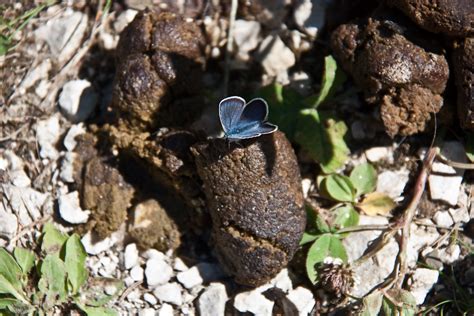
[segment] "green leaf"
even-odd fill
[[[390,289],[384,297],[383,302],[383,308],[385,315],[390,316],[414,316],[416,313],[416,300],[412,294],[408,291],[401,289]]]
[[[355,193],[356,191],[350,179],[346,176],[341,175],[337,174],[332,174],[327,176],[325,180],[321,183],[324,187],[325,192],[329,195],[329,197],[337,201],[344,202],[353,202],[355,198]]]
[[[314,284],[317,280],[317,276],[316,265],[324,261],[324,259],[328,257],[339,258],[346,262],[347,262],[347,254],[345,249],[340,239],[336,235],[328,234],[324,234],[317,239],[309,249],[306,260],[306,269],[309,280]]]
[[[75,303],[87,316],[113,316],[118,315],[117,312],[109,308],[85,306],[85,305]]]
[[[319,236],[317,233],[316,235],[306,232],[304,232],[299,244],[301,246],[308,243],[313,241],[316,240]]]
[[[104,305],[115,297],[121,292],[124,287],[124,281],[112,278],[107,278],[97,277],[95,278],[91,278],[81,289],[81,298],[82,302],[86,302],[87,306],[92,306],[99,307]],[[108,289],[115,288],[115,292],[110,295],[104,292],[104,290],[107,286]]]
[[[16,299],[12,298],[0,298],[0,310],[2,309],[6,309],[8,306],[19,303],[21,302]]]
[[[269,121],[279,126],[279,130],[283,131],[290,140],[293,140],[297,124],[300,109],[305,108],[302,98],[296,91],[288,87],[284,87],[279,84],[275,83],[270,85],[266,86],[259,90],[257,97],[261,97],[267,101],[269,106]]]
[[[466,154],[468,158],[471,162],[474,162],[474,133],[470,132],[467,132],[466,135],[466,147],[465,145]]]
[[[43,235],[41,247],[42,251],[47,254],[55,253],[59,253],[59,252],[63,245],[66,241],[68,237],[67,234],[65,234],[56,229],[52,223],[46,223],[43,228]]]
[[[13,257],[3,248],[0,248],[0,275],[3,275],[4,277],[16,290],[21,291],[22,285],[20,280],[22,273],[22,271],[20,267]]]
[[[352,183],[356,189],[357,193],[357,196],[368,193],[372,192],[375,190],[377,182],[377,174],[375,168],[371,164],[367,163],[363,163],[355,167],[350,174],[350,178]]]
[[[64,261],[67,274],[67,278],[72,288],[72,293],[75,294],[88,278],[88,272],[86,268],[85,263],[87,255],[81,242],[80,238],[77,234],[73,234],[67,241],[65,247],[65,252]]]
[[[29,250],[22,248],[18,247],[14,249],[14,255],[16,260],[20,267],[23,272],[24,275],[27,275],[31,270],[34,265],[35,260],[35,256],[33,252]]]
[[[379,315],[379,313],[382,307],[383,295],[379,292],[375,292],[363,298],[363,306],[361,311],[360,316],[370,316]]]
[[[46,298],[46,307],[50,307],[64,302],[67,296],[66,283],[66,269],[63,261],[56,255],[58,254],[48,254],[43,261],[40,268],[41,276],[38,284],[38,288]]]
[[[9,47],[10,47],[11,43],[5,36],[1,35],[0,36],[0,56],[1,56],[5,55],[8,51]]]
[[[343,71],[339,69],[335,60],[331,55],[325,56],[324,65],[324,72],[322,80],[320,94],[316,97],[310,97],[307,101],[312,108],[317,108],[321,104],[325,102],[331,98],[335,93],[339,87],[343,84],[347,77],[345,75]]]
[[[310,156],[314,160],[319,163],[321,168],[324,173],[332,173],[343,167],[348,158],[349,150],[344,140],[344,136],[347,132],[347,127],[343,121],[338,121],[328,115],[326,119],[314,109],[306,109],[300,111],[295,134],[295,140]]]
[[[380,192],[374,192],[369,194],[358,204],[356,206],[369,216],[374,216],[379,214],[382,215],[386,215],[396,207],[396,203],[394,202],[392,198],[385,194]]]
[[[15,287],[4,275],[0,274],[0,294],[8,294],[13,296],[22,302],[26,304],[28,304],[28,303],[22,290],[20,289],[15,288]]]
[[[348,204],[347,204],[335,209],[335,214],[336,214],[335,218],[334,223],[337,229],[340,229],[348,227],[357,226],[359,222],[359,215],[352,205]]]
[[[315,228],[317,232],[317,233],[321,234],[325,233],[329,233],[331,230],[327,222],[318,214],[315,219]]]
[[[17,299],[13,298],[2,298],[4,297],[0,298],[0,315],[32,315],[31,313],[29,314],[33,309],[33,307]]]

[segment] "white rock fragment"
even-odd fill
[[[143,296],[144,301],[145,301],[151,305],[153,305],[157,304],[157,300],[155,296],[149,293],[144,293]]]
[[[67,61],[76,53],[82,42],[87,26],[88,16],[82,13],[70,10],[66,10],[64,13],[51,18],[34,32],[38,38],[47,42],[51,52],[60,65]]]
[[[198,269],[196,266],[194,266],[186,271],[180,272],[176,275],[177,279],[185,288],[190,289],[194,287],[203,283],[203,278],[202,278]]]
[[[17,233],[18,223],[17,217],[15,215],[5,211],[1,205],[0,206],[0,237],[4,238],[8,240],[12,239],[16,234]]]
[[[172,306],[166,303],[164,303],[159,310],[158,315],[159,316],[172,316],[174,315],[174,311]]]
[[[164,260],[157,258],[151,258],[146,263],[145,274],[147,282],[149,288],[152,288],[162,284],[166,283],[170,280],[173,275],[173,271],[170,265]]]
[[[200,296],[198,300],[198,309],[200,315],[213,316],[219,316],[225,314],[225,306],[228,299],[226,289],[224,284],[218,283],[211,283]]]
[[[35,92],[40,98],[45,98],[47,95],[49,91],[50,85],[51,87],[51,83],[49,80],[45,79],[43,80],[42,80],[36,85]]]
[[[97,95],[94,91],[89,81],[85,80],[73,80],[68,82],[64,85],[59,97],[59,105],[64,115],[72,122],[81,122],[87,119],[94,110],[98,99]]]
[[[452,226],[454,223],[454,222],[451,216],[448,211],[438,211],[434,214],[433,219],[433,221],[439,226],[444,228],[448,228]]]
[[[295,64],[295,57],[293,53],[284,43],[279,36],[269,35],[261,43],[258,53],[258,58],[262,65],[264,69],[266,74],[271,77],[279,76],[283,73],[287,73],[287,69],[291,67]]]
[[[242,61],[247,61],[249,58],[249,52],[253,50],[258,46],[259,42],[260,32],[261,26],[259,22],[255,21],[249,21],[240,19],[235,21],[234,28],[234,43],[236,47],[237,51],[237,58]]]
[[[132,291],[126,296],[128,297],[126,297],[128,301],[132,302],[137,301],[140,297],[140,291],[137,289],[136,289]]]
[[[116,32],[118,33],[122,32],[129,23],[132,22],[138,12],[138,11],[132,9],[128,9],[128,10],[123,11],[115,20],[113,25]]]
[[[78,156],[78,154],[74,152],[66,152],[65,156],[64,157],[61,162],[60,172],[59,175],[60,179],[66,183],[71,183],[75,182],[74,175],[74,165],[75,161]]]
[[[302,187],[304,199],[305,197],[306,199],[310,191],[312,184],[312,180],[308,178],[303,178],[301,184],[302,182]]]
[[[10,172],[10,176],[11,182],[14,186],[24,188],[28,187],[32,184],[30,179],[24,170],[20,169],[21,170],[15,170]]]
[[[58,156],[58,152],[56,148],[56,145],[61,135],[60,130],[59,119],[57,115],[54,115],[49,118],[45,120],[38,121],[35,128],[36,132],[36,136],[40,147],[40,153],[39,153],[42,158],[56,159]]]
[[[290,291],[286,297],[294,304],[298,311],[300,315],[306,315],[310,314],[315,304],[315,300],[311,291],[303,287],[300,286],[295,289]]]
[[[459,194],[464,172],[464,169],[456,169],[441,162],[435,161],[432,166],[432,171],[428,179],[431,199],[443,201],[453,206],[457,204]],[[465,152],[464,147],[460,142],[454,141],[444,143],[441,153],[448,159],[454,161],[463,163],[467,162],[466,152]]]
[[[382,160],[386,160],[388,163],[393,162],[393,147],[374,147],[370,148],[365,151],[365,157],[366,155],[368,161],[374,163],[374,162],[378,162]]]
[[[37,66],[27,73],[19,88],[25,90],[33,86],[38,80],[43,79],[48,77],[48,73],[51,69],[52,66],[50,58],[46,58]]]
[[[157,287],[153,290],[153,294],[154,294],[156,298],[162,302],[170,303],[178,306],[182,304],[183,299],[182,298],[182,290],[181,286],[177,283],[175,282],[171,282],[173,283],[168,283]]]
[[[80,204],[79,195],[77,191],[75,191],[58,197],[58,203],[59,213],[62,219],[69,223],[74,224],[86,223],[88,220],[90,214],[90,210],[81,210]]]
[[[387,195],[396,200],[400,200],[399,198],[403,192],[406,185],[409,179],[409,171],[403,167],[402,169],[395,171],[391,171],[389,170],[381,172],[378,176],[377,181],[377,187],[376,191],[387,194]]]
[[[124,263],[125,269],[130,269],[138,264],[139,258],[139,253],[137,247],[135,243],[130,243],[125,247],[124,258]]]
[[[120,240],[123,236],[123,231],[117,231],[111,234],[111,236],[101,240],[98,240],[97,236],[90,231],[82,237],[81,241],[87,253],[91,255],[96,255],[109,249]]]
[[[407,251],[407,262],[409,267],[415,267],[418,261],[419,251],[433,244],[440,236],[436,228],[421,225],[419,226],[412,223],[410,226],[410,234],[408,242]]]
[[[470,221],[470,216],[467,207],[463,207],[459,208],[450,208],[448,211],[452,218],[455,224],[456,223],[466,223]]]
[[[83,123],[78,123],[80,124],[76,124],[72,125],[66,134],[65,139],[64,137],[63,143],[66,149],[70,152],[74,150],[77,144],[77,141],[75,140],[76,136],[86,133],[85,127],[84,127]]]
[[[50,194],[46,193],[42,193],[31,188],[32,187],[21,188],[11,185],[2,185],[0,188],[4,195],[3,200],[3,205],[9,205],[11,210],[18,218],[20,225],[25,226],[42,217],[42,210],[47,211],[51,211],[53,207],[52,204],[52,200]]]
[[[145,309],[141,309],[138,314],[140,316],[156,316],[157,313],[156,312],[153,308],[143,308]]]
[[[288,269],[285,268],[280,271],[269,283],[275,287],[279,288],[280,289],[284,292],[286,293],[293,289],[293,285],[288,273]]]
[[[141,267],[137,265],[130,270],[130,277],[135,281],[143,281],[144,277],[144,269]]]
[[[147,260],[150,259],[154,259],[167,260],[167,258],[165,254],[155,249],[151,248],[142,253],[142,257]]]
[[[299,0],[296,5],[293,14],[296,24],[310,36],[314,38],[317,34],[320,29],[324,26],[325,22],[326,7],[330,1],[326,0]]]
[[[188,270],[188,266],[183,262],[183,260],[178,257],[174,259],[173,269],[176,271],[184,271]]]
[[[274,304],[274,302],[270,301],[262,294],[256,289],[256,290],[245,292],[240,293],[235,296],[234,302],[234,306],[238,311],[243,313],[248,312],[252,313],[256,315],[267,316],[271,316]]]
[[[417,306],[423,303],[427,295],[433,286],[437,282],[439,275],[439,271],[435,270],[423,268],[417,268],[409,280],[409,291],[415,298]]]

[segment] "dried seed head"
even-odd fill
[[[353,273],[348,264],[343,264],[342,260],[336,258],[332,258],[330,257],[325,259],[323,263],[317,268],[319,277],[319,283],[322,289],[323,289],[329,294],[333,296],[338,299],[341,298],[350,291],[354,284],[354,280]]]

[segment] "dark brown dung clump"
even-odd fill
[[[293,149],[283,133],[278,132],[252,140],[243,141],[241,146],[233,144],[229,145],[221,139],[212,140],[208,143],[195,145],[192,150],[195,156],[197,169],[203,182],[209,209],[213,223],[213,236],[217,255],[221,263],[228,273],[234,275],[237,282],[248,286],[258,286],[275,276],[293,257],[305,227],[306,217],[303,207],[303,199],[299,169]]]
[[[445,89],[449,74],[447,61],[434,41],[426,40],[424,36],[400,23],[390,14],[385,14],[362,21],[341,25],[332,34],[331,44],[334,54],[345,70],[352,75],[355,81],[364,92],[367,102],[380,105],[380,113],[387,133],[392,137],[398,134],[403,136],[415,134],[424,131],[433,113],[437,113],[443,105],[443,99],[441,95]]]
[[[457,99],[459,119],[462,127],[467,129],[474,130],[474,38],[465,38],[455,49],[453,55],[453,65],[456,82],[457,92]]]

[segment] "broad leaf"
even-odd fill
[[[332,173],[343,167],[348,158],[349,150],[343,138],[347,132],[347,127],[343,121],[337,121],[331,117],[323,118],[323,116],[314,109],[306,109],[299,112],[297,127],[295,134],[295,141],[303,147],[308,153],[312,159],[319,163],[321,168],[324,173]]]
[[[386,215],[390,213],[396,206],[396,204],[391,197],[383,193],[378,192],[374,192],[367,195],[357,206],[360,209],[365,213],[370,216],[374,216],[379,214],[382,215]]]
[[[375,168],[371,164],[367,163],[363,163],[355,167],[352,171],[350,177],[352,183],[356,189],[358,196],[372,192],[375,190],[377,182],[377,174]]]
[[[356,191],[349,178],[345,176],[337,174],[332,174],[327,176],[325,180],[321,183],[324,188],[325,192],[329,195],[329,197],[337,201],[344,202],[353,202],[355,198],[355,193]]]
[[[363,299],[363,306],[361,311],[360,316],[372,316],[379,315],[379,313],[382,307],[383,296],[382,293],[378,292],[374,292]]]
[[[0,275],[4,276],[4,277],[16,290],[21,291],[22,285],[20,280],[22,273],[22,271],[20,267],[13,257],[3,248],[0,248]]]
[[[334,210],[335,214],[336,214],[335,218],[334,223],[337,229],[340,229],[348,227],[357,226],[359,222],[359,215],[352,205],[348,204],[346,204]]]
[[[65,234],[56,229],[52,223],[46,223],[43,228],[43,235],[41,247],[42,251],[47,254],[55,253],[59,253],[61,248],[68,238],[67,234]]]
[[[46,307],[48,308],[54,305],[64,302],[67,296],[66,283],[66,270],[63,261],[57,255],[53,253],[46,256],[41,265],[40,271],[41,273],[41,277],[38,284],[38,288],[46,298]]]
[[[383,300],[383,308],[385,315],[390,316],[414,316],[416,313],[416,300],[413,295],[409,292],[405,290],[401,289],[391,289],[387,291],[388,296],[385,296]]]
[[[115,316],[119,314],[115,311],[109,308],[101,307],[93,307],[80,304],[75,304],[88,316]]]
[[[347,262],[347,254],[345,249],[342,243],[339,238],[335,235],[329,234],[324,234],[317,239],[309,249],[306,260],[306,269],[309,280],[314,284],[317,280],[317,274],[316,265],[322,263],[326,257],[341,258],[344,262]]]
[[[319,234],[313,234],[306,232],[304,232],[300,241],[299,244],[301,246],[308,243],[313,241],[317,239],[319,236]]]
[[[310,104],[310,107],[317,108],[321,104],[325,102],[331,98],[335,93],[339,87],[343,84],[346,79],[346,77],[343,71],[339,69],[335,60],[331,55],[325,56],[324,65],[324,72],[322,80],[321,87],[320,91],[317,97],[310,97],[306,102]]]
[[[7,279],[6,279],[4,275],[0,274],[0,294],[6,294],[11,295],[22,302],[26,304],[28,304],[28,303],[22,290],[20,289],[15,288],[15,286]]]
[[[85,263],[87,255],[81,242],[80,237],[76,234],[74,234],[68,238],[65,247],[65,253],[64,258],[65,266],[67,274],[67,278],[72,288],[72,293],[77,293],[77,292],[87,279],[88,275],[88,272],[86,268]]]
[[[29,250],[22,248],[18,247],[14,249],[14,255],[16,260],[20,267],[23,272],[24,275],[27,275],[31,270],[34,265],[35,261],[35,256],[33,252]]]

